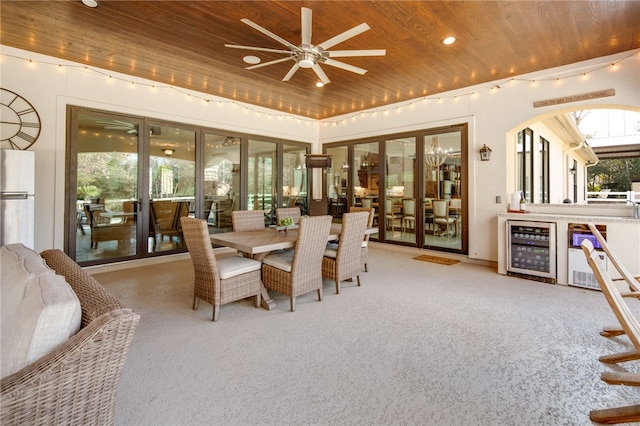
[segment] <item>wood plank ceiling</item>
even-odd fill
[[[320,119],[424,96],[625,51],[640,47],[640,1],[245,1],[101,1],[97,9],[87,8],[79,1],[25,1],[3,0],[0,4],[1,40],[2,44],[193,90],[316,119]],[[314,87],[318,79],[311,69],[301,69],[287,82],[281,81],[294,63],[290,61],[245,71],[244,55],[256,55],[264,62],[286,57],[282,54],[225,48],[224,43],[280,49],[287,48],[240,21],[247,18],[296,45],[301,41],[301,7],[312,8],[312,43],[318,44],[365,21],[372,29],[337,45],[332,49],[387,49],[387,56],[343,58],[338,60],[369,70],[364,76],[327,65],[321,66],[332,82],[321,88]],[[449,47],[440,43],[443,38],[452,34],[458,41]]]

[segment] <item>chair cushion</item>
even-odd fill
[[[21,244],[11,244],[0,248],[2,268],[0,286],[1,312],[0,328],[1,338],[1,377],[3,378],[18,371],[52,351],[80,329],[81,323],[81,307],[78,298],[63,277],[57,275],[46,264],[39,254]]]
[[[237,256],[229,256],[217,260],[220,279],[227,279],[246,273],[255,271],[261,269],[261,263],[258,261],[253,259]]]
[[[335,259],[337,258],[337,247],[336,249],[328,247],[325,249],[324,256],[327,257]]]
[[[273,267],[287,272],[291,272],[294,253],[294,249],[286,251],[270,254],[263,259],[263,263]]]
[[[328,249],[337,250],[338,248],[338,243],[336,242],[331,242],[327,244],[326,248]]]
[[[436,220],[435,218],[435,223],[439,223],[437,224],[444,223],[452,223],[456,220],[452,218],[437,218]]]

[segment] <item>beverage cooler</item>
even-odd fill
[[[550,283],[555,283],[557,278],[556,263],[556,223],[510,220],[506,222],[507,230],[507,273],[510,275]]]

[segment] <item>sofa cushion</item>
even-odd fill
[[[0,355],[1,365],[0,377],[3,378],[16,372],[52,351],[80,329],[81,315],[80,301],[62,276],[58,276],[46,264],[39,254],[21,244],[11,244],[1,247],[0,254],[2,267],[0,286],[0,338]]]

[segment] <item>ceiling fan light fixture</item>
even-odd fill
[[[259,57],[252,55],[248,55],[243,57],[243,60],[245,63],[253,65],[258,64],[262,61],[261,60]]]
[[[302,68],[312,68],[315,64],[315,58],[312,52],[302,52],[298,59],[298,65]]]
[[[456,38],[452,36],[448,36],[442,40],[442,44],[446,45],[450,45],[456,42]]]
[[[100,4],[98,0],[81,0],[81,1],[85,6],[93,8],[97,8],[99,5]]]

